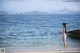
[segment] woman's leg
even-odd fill
[[[65,40],[64,43],[64,48],[67,48],[67,44]]]

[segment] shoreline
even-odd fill
[[[6,51],[6,53],[80,53],[80,48],[63,48],[65,49],[55,50],[39,50],[27,51],[26,50],[22,51],[21,50],[19,51]]]
[[[16,49],[14,51],[11,51],[9,50],[8,52],[6,49],[8,48],[2,48],[2,49],[4,49],[4,52],[0,52],[0,53],[80,53],[80,48],[62,48],[62,49],[53,49],[53,50],[46,50],[44,49],[44,50],[23,50],[21,49],[21,50],[16,50]],[[0,48],[1,49],[1,48]]]

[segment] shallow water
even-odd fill
[[[62,24],[63,22],[67,23],[67,31],[75,30],[76,29],[80,29],[80,15],[41,15],[43,16],[39,15],[33,15],[35,16],[29,15],[14,15],[16,16],[12,15],[4,15],[6,16],[1,15],[0,18],[0,47],[19,47],[34,48],[39,48],[37,49],[42,48],[46,48],[44,49],[51,48],[63,48],[63,44],[61,38]],[[68,37],[67,40],[68,47],[73,48],[80,48],[80,42],[79,40],[75,40]]]

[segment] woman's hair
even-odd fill
[[[63,27],[65,28],[65,33],[66,31],[66,23],[63,23]]]
[[[66,23],[63,23],[63,25],[66,25]]]

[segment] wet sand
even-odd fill
[[[8,51],[5,53],[80,53],[80,48],[65,48],[67,49],[55,50],[40,50],[28,51],[21,51],[23,50],[19,51]]]

